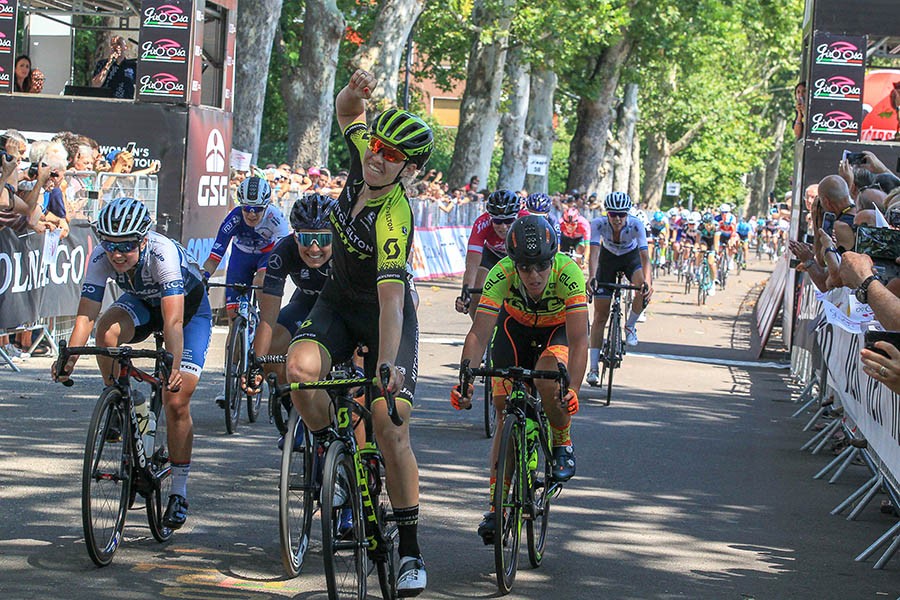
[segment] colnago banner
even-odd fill
[[[826,360],[830,385],[838,394],[846,414],[858,427],[860,432],[881,460],[883,466],[896,480],[900,475],[900,398],[881,383],[871,378],[863,372],[859,354],[864,341],[864,334],[854,334],[827,322],[819,331],[819,345]]]
[[[0,93],[10,93],[14,91],[15,80],[14,73],[16,50],[17,0],[0,0]]]
[[[11,229],[0,229],[0,329],[13,328],[42,318],[71,315],[76,312],[89,257],[96,244],[88,222],[75,221],[71,225],[70,234],[61,240],[58,234],[31,234],[20,237]]]
[[[863,110],[862,100],[865,75],[866,47],[866,37],[837,35],[822,31],[816,31],[813,36],[813,42],[807,91],[809,98],[806,127],[806,137],[810,139],[839,139],[849,141],[859,141]]]
[[[193,0],[144,0],[141,4],[141,18],[139,39],[137,97],[140,102],[186,103],[188,98],[192,58]]]

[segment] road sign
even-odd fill
[[[533,154],[528,156],[526,171],[527,175],[543,176],[547,175],[549,163],[549,157],[545,155]]]
[[[666,182],[666,195],[671,196],[680,196],[680,183],[674,182]]]

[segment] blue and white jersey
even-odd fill
[[[591,236],[590,245],[595,246],[600,246],[617,256],[621,256],[636,249],[647,250],[648,244],[644,224],[636,217],[629,215],[620,233],[619,241],[615,243],[613,229],[607,217],[600,217],[592,221],[591,228]]]
[[[241,207],[237,207],[230,212],[221,225],[210,255],[220,260],[224,256],[229,244],[232,240],[235,248],[247,254],[263,254],[271,251],[276,242],[290,233],[290,226],[278,207],[270,203],[256,227],[249,227],[244,220]]]
[[[738,223],[736,230],[739,235],[744,236],[749,235],[751,231],[751,227],[750,224],[744,221]]]
[[[102,303],[106,285],[109,280],[115,281],[122,290],[135,296],[152,306],[157,307],[161,304],[161,298],[173,295],[185,295],[199,285],[203,285],[203,279],[200,267],[191,261],[185,249],[178,243],[152,230],[147,237],[147,246],[141,253],[132,278],[128,273],[116,273],[102,246],[97,246],[91,254],[81,293],[82,297]]]

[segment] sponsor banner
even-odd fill
[[[201,263],[207,258],[219,226],[232,206],[229,190],[229,157],[232,139],[232,115],[216,109],[190,106],[189,111],[188,140],[187,145],[182,228],[180,241],[192,256]]]
[[[192,50],[193,0],[145,0],[142,4],[138,60],[137,100],[151,102],[183,103],[187,102]]]
[[[859,140],[861,132],[863,87],[865,76],[866,36],[853,36],[837,35],[822,31],[815,31],[813,38],[810,65],[810,75],[807,85],[809,100],[806,136],[810,138],[841,139],[852,141]]]
[[[74,221],[67,237],[59,240],[59,234],[32,234],[19,237],[9,228],[0,230],[0,329],[11,329],[44,318],[75,314],[78,304],[88,260],[95,245],[89,225],[85,222]]]
[[[416,228],[410,260],[415,279],[422,280],[459,275],[465,271],[465,258],[470,227],[462,226],[448,226],[431,228]]]
[[[14,91],[14,64],[16,53],[16,40],[17,8],[18,4],[16,0],[0,0],[0,93],[10,93]]]
[[[848,332],[853,334],[865,332],[869,323],[874,319],[874,315],[868,305],[861,304],[857,301],[849,288],[843,287],[823,292],[815,290],[815,297],[821,304],[827,322]]]
[[[868,442],[869,448],[875,452],[881,460],[882,467],[897,480],[900,475],[900,398],[886,387],[863,372],[859,352],[865,341],[862,333],[851,333],[828,322],[819,332],[819,346],[826,360],[830,386],[839,396],[847,417],[858,427],[860,433]]]

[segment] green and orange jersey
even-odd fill
[[[351,217],[353,208],[363,184],[363,159],[369,138],[369,131],[365,123],[356,121],[348,125],[344,132],[345,140],[351,155],[351,164],[346,184],[330,217],[331,224],[334,231],[332,279],[343,295],[351,301],[377,302],[376,284],[391,281],[405,284],[407,277],[406,264],[412,245],[414,233],[412,210],[402,185],[397,185],[380,197],[368,200],[357,215]]]
[[[581,269],[568,255],[558,252],[553,260],[548,281],[541,298],[536,301],[528,298],[512,259],[508,257],[503,258],[490,270],[484,283],[480,302],[477,311],[495,317],[499,314],[501,307],[518,322],[528,327],[549,327],[565,324],[567,312],[587,311],[587,298],[584,274]]]

